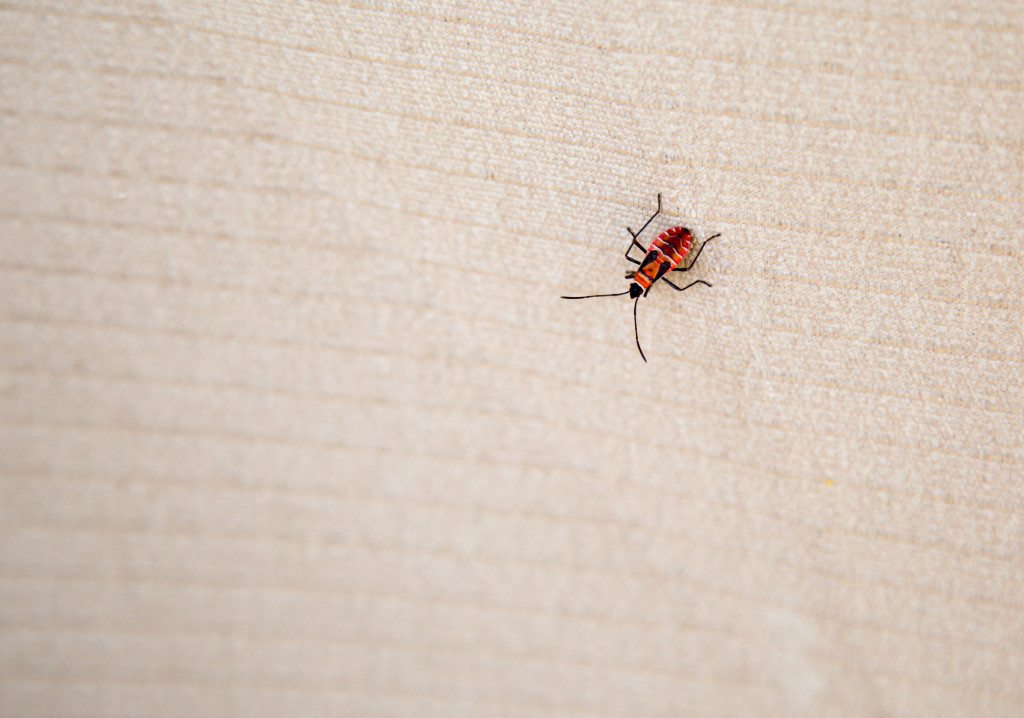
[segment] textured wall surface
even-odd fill
[[[1024,7],[1019,0],[772,0],[485,2],[3,0],[0,18],[0,712],[5,716],[1022,716],[1024,703]],[[638,308],[648,365],[637,356],[627,298],[564,303],[558,295],[624,290],[626,231],[651,213],[660,190],[667,210],[654,229],[685,223],[701,238],[720,231],[692,274],[715,284],[678,294],[659,286]]]

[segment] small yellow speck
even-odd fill
[[[825,479],[824,484],[826,487],[832,487],[834,484],[835,483],[831,480],[826,480]]]

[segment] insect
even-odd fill
[[[632,238],[624,256],[630,262],[638,266],[635,272],[626,272],[625,277],[634,280],[625,292],[579,296],[562,296],[563,299],[580,299],[629,295],[634,301],[634,328],[637,347],[643,360],[647,362],[639,341],[637,321],[637,307],[639,298],[648,294],[655,283],[661,280],[677,291],[684,291],[698,284],[713,286],[704,280],[696,280],[682,287],[671,282],[666,275],[670,272],[685,272],[691,270],[707,243],[721,236],[717,233],[703,242],[687,266],[681,266],[693,243],[692,233],[686,227],[673,227],[659,234],[646,250],[638,240],[639,236],[662,211],[662,195],[658,193],[658,209],[637,232],[626,226]],[[630,256],[630,251],[635,247],[646,253],[642,261]]]

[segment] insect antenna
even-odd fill
[[[601,297],[609,297],[620,296],[625,295],[630,293],[628,289],[622,292],[616,293],[604,294],[600,294],[581,296],[561,296],[561,298],[566,299],[581,299]]]
[[[641,356],[646,364],[647,360],[642,350],[639,340],[637,320],[637,308],[638,302],[640,297],[638,296],[634,303],[634,324],[636,343]]]

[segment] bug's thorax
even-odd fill
[[[645,292],[656,282],[668,272],[676,268],[682,261],[691,248],[693,243],[692,235],[688,229],[683,227],[676,227],[667,230],[656,237],[651,243],[643,261],[638,268],[634,279],[637,285]]]

